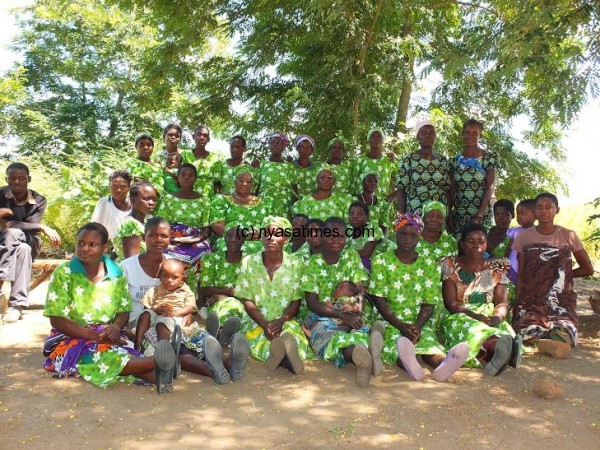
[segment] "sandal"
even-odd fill
[[[172,333],[171,337],[171,341],[170,341],[177,358],[176,369],[174,376],[175,380],[181,372],[181,363],[179,359],[180,348],[182,341],[182,331],[180,325],[175,325],[174,331]]]
[[[216,383],[222,385],[228,383],[230,379],[229,373],[223,364],[222,357],[222,350],[221,346],[215,338],[211,336],[206,336],[204,346],[205,360],[212,375],[212,376]]]
[[[521,335],[517,335],[513,338],[512,345],[512,351],[510,359],[508,365],[514,368],[519,368],[521,364],[522,354],[523,339]]]
[[[487,376],[497,376],[505,369],[508,364],[511,357],[513,346],[513,338],[509,335],[503,335],[498,338],[495,345],[495,349],[493,357],[486,365],[484,369],[484,374]]]
[[[169,393],[173,391],[173,381],[177,363],[177,357],[170,342],[167,340],[161,340],[156,344],[154,356],[155,366],[154,372],[156,389],[158,394]]]
[[[241,333],[235,333],[231,339],[230,358],[230,377],[232,381],[237,382],[242,380],[245,376],[248,358],[250,353],[249,344],[245,336]]]
[[[241,327],[241,323],[240,319],[236,317],[233,317],[226,320],[220,330],[217,338],[222,347],[226,346],[230,343],[232,336],[238,332]]]

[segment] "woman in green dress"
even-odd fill
[[[145,251],[145,244],[143,239],[144,233],[144,225],[147,219],[154,211],[156,204],[157,192],[151,184],[145,181],[135,183],[131,188],[129,194],[132,207],[130,215],[120,224],[115,239],[113,237],[114,249],[117,254],[117,261],[136,255]]]
[[[198,125],[195,130],[193,135],[195,146],[193,150],[184,150],[182,153],[183,162],[193,164],[197,170],[197,178],[194,187],[194,191],[201,193],[204,197],[212,198],[214,194],[214,184],[216,181],[216,174],[213,167],[219,160],[223,159],[222,155],[209,151],[205,148],[210,141],[210,129],[205,125]]]
[[[251,171],[242,169],[235,177],[235,191],[230,195],[215,196],[212,201],[210,222],[212,230],[218,238],[215,245],[215,250],[222,249],[226,246],[222,238],[226,229],[237,226],[241,227],[246,240],[243,249],[245,254],[253,253],[262,249],[259,233],[260,224],[272,209],[270,199],[256,196],[252,194],[253,188],[253,175]]]
[[[384,237],[383,233],[377,222],[370,220],[370,211],[367,205],[359,201],[354,201],[349,208],[349,224],[351,228],[351,233],[346,242],[346,247],[357,251],[365,268],[370,272],[371,266],[371,260],[374,255],[395,248],[395,245]]]
[[[44,364],[44,370],[58,373],[59,377],[79,376],[98,387],[106,387],[121,381],[135,381],[136,377],[157,385],[158,393],[170,392],[178,358],[171,342],[165,340],[158,342],[154,357],[142,357],[123,332],[132,306],[126,280],[119,266],[103,254],[108,250],[108,231],[99,223],[90,223],[82,227],[77,233],[76,254],[73,259],[60,265],[54,272],[50,280],[44,314],[51,319],[52,331],[45,342],[43,351],[47,359]]]
[[[293,163],[295,178],[295,188],[296,196],[299,200],[312,193],[315,187],[315,181],[317,174],[317,165],[311,158],[314,152],[315,146],[315,142],[313,138],[306,134],[302,134],[296,137],[294,146],[297,151],[299,156],[297,161]]]
[[[246,151],[246,141],[244,137],[237,135],[230,139],[229,143],[230,151],[230,158],[226,159],[221,159],[217,161],[212,169],[215,175],[215,192],[226,195],[230,195],[234,193],[235,189],[235,176],[242,171],[250,171],[256,179],[257,170],[244,160],[244,156]]]
[[[271,208],[269,212],[277,216],[285,217],[289,217],[291,206],[295,197],[293,190],[295,179],[295,173],[294,166],[283,158],[283,153],[288,143],[287,139],[282,133],[276,132],[271,135],[268,142],[271,155],[268,161],[261,161],[259,170],[260,176],[258,193],[260,197],[268,200]]]
[[[263,236],[264,251],[247,256],[243,259],[235,291],[237,297],[242,300],[246,312],[242,319],[242,329],[249,342],[252,356],[261,361],[266,361],[266,369],[272,372],[282,365],[294,374],[301,374],[304,370],[303,362],[310,354],[308,343],[299,323],[295,319],[301,306],[302,292],[300,288],[301,264],[298,258],[283,252],[286,241],[285,230],[292,228],[290,223],[286,218],[269,216],[263,221],[262,228],[269,232],[270,237]]]
[[[431,200],[438,201],[445,205],[450,204],[451,192],[451,177],[450,164],[448,158],[435,152],[433,148],[436,138],[436,131],[433,124],[429,121],[422,121],[416,125],[417,137],[420,147],[418,151],[412,153],[405,157],[399,167],[398,180],[398,212],[415,212],[423,215],[422,207],[425,201]]]
[[[183,131],[180,125],[174,123],[170,123],[164,128],[162,136],[165,144],[165,148],[153,153],[151,160],[165,168],[167,161],[167,156],[171,154],[177,153],[181,154],[179,147],[181,140]]]
[[[447,212],[447,208],[441,201],[429,200],[422,205],[424,229],[418,242],[415,251],[426,258],[430,264],[436,264],[436,260],[444,256],[450,255],[456,253],[456,240],[446,232],[445,227]]]
[[[349,206],[352,202],[352,197],[348,194],[337,194],[333,193],[333,188],[335,184],[335,179],[332,171],[327,169],[320,170],[316,179],[317,188],[314,193],[306,196],[295,203],[292,208],[293,214],[303,214],[310,218],[317,218],[324,221],[330,217],[345,217]]]
[[[312,313],[309,317],[311,325],[304,328],[311,328],[310,340],[311,346],[318,357],[342,367],[351,361],[356,367],[356,384],[361,387],[368,387],[372,373],[375,377],[382,372],[381,352],[383,345],[383,337],[375,331],[370,339],[368,327],[364,323],[362,311],[358,313],[346,311],[328,305],[336,300],[335,295],[336,288],[341,281],[347,281],[355,284],[361,293],[364,293],[364,285],[368,278],[367,274],[356,251],[345,248],[346,234],[346,224],[341,218],[331,217],[325,223],[324,230],[329,230],[329,233],[323,233],[323,247],[322,252],[311,257],[304,269],[301,281],[302,290],[306,293],[307,306]],[[337,321],[342,326],[336,325]]]
[[[151,159],[154,149],[154,142],[152,137],[144,132],[136,136],[135,142],[135,146],[137,153],[137,157],[128,160],[125,168],[130,174],[135,182],[145,181],[153,185],[153,186],[159,194],[163,192],[163,183],[162,168],[159,164],[152,161]]]
[[[336,136],[328,142],[329,157],[325,162],[320,165],[320,169],[328,168],[333,172],[336,180],[336,183],[334,187],[334,192],[344,194],[353,194],[355,181],[354,165],[353,162],[345,157],[345,152],[347,143],[343,138]]]
[[[369,207],[369,215],[372,221],[377,222],[385,235],[387,236],[387,231],[391,224],[393,219],[393,215],[395,215],[393,205],[384,198],[380,198],[375,194],[379,183],[379,177],[376,172],[369,171],[361,175],[362,183],[362,192],[355,197],[355,199],[363,203]]]
[[[513,240],[508,233],[509,228],[515,213],[514,203],[506,199],[499,199],[494,203],[493,210],[495,225],[488,231],[488,239],[487,252],[491,257],[498,258],[509,258]]]
[[[370,173],[376,173],[379,177],[379,184],[376,193],[378,197],[387,199],[392,194],[395,188],[397,168],[397,164],[390,160],[383,152],[385,135],[381,129],[373,129],[368,132],[367,138],[369,145],[369,150],[367,154],[359,156],[355,161],[355,175]],[[354,190],[353,194],[359,194],[362,190],[362,179],[355,179]]]
[[[446,353],[444,346],[439,342],[436,332],[434,316],[435,310],[443,308],[439,266],[427,262],[426,258],[415,251],[416,246],[423,229],[423,223],[418,215],[410,213],[404,214],[400,212],[394,225],[396,233],[397,249],[376,256],[373,261],[369,291],[379,312],[389,325],[385,330],[382,360],[391,365],[396,364],[407,372],[412,379],[419,380],[424,379],[424,372],[415,355],[420,355],[423,361],[433,369],[432,377],[437,381],[445,381],[463,365],[467,359],[469,348],[466,343],[459,343]]]
[[[465,367],[478,368],[484,366],[484,375],[495,376],[501,373],[508,364],[514,367],[519,365],[522,339],[515,337],[515,333],[506,319],[508,311],[507,290],[508,279],[507,274],[510,265],[507,259],[484,259],[487,242],[487,230],[481,224],[470,224],[462,229],[458,256],[447,256],[441,259],[442,291],[445,306],[449,313],[441,322],[440,331],[448,348],[465,341],[469,344],[469,355]]]
[[[492,224],[492,211],[490,207],[490,202],[493,196],[498,165],[497,154],[493,151],[481,149],[479,141],[484,126],[478,121],[471,119],[464,124],[462,134],[465,145],[465,150],[451,161],[451,170],[453,174],[453,187],[454,197],[452,229],[450,231],[460,235],[461,229],[470,223],[479,223],[485,225],[488,229]]]

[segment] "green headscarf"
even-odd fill
[[[385,141],[385,134],[383,130],[383,129],[376,127],[371,129],[370,129],[367,135],[367,141],[369,141],[372,134],[376,132],[379,132],[382,136],[382,140]]]
[[[446,206],[441,202],[436,200],[429,200],[423,204],[422,211],[422,216],[424,217],[429,211],[436,210],[440,211],[442,214],[444,219],[446,218],[447,212]]]
[[[276,216],[266,216],[262,222],[261,227],[264,229],[270,226],[274,226],[283,229],[284,231],[288,230],[289,233],[291,233],[292,227],[291,223],[287,218]],[[289,240],[291,236],[285,238]]]

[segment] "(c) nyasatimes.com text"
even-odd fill
[[[345,235],[346,238],[375,237],[375,229],[371,227],[366,227],[362,229],[345,228],[345,232],[343,234],[339,228],[310,228],[306,227],[298,228],[279,228],[269,227],[267,228],[250,226],[252,227],[237,227],[237,235],[238,239],[261,239],[265,238],[270,239],[274,237],[296,238],[300,237],[304,238],[315,237],[341,237]]]

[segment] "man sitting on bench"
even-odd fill
[[[20,319],[22,315],[22,308],[29,306],[29,289],[31,278],[32,262],[40,252],[41,244],[40,231],[46,235],[54,246],[58,246],[61,242],[60,237],[56,231],[51,228],[40,223],[47,203],[45,198],[36,192],[28,189],[28,184],[31,180],[28,167],[21,163],[11,163],[6,170],[6,179],[8,186],[0,188],[0,291],[4,281],[11,281],[11,290],[9,300],[9,307],[3,318],[4,322],[14,322]]]

